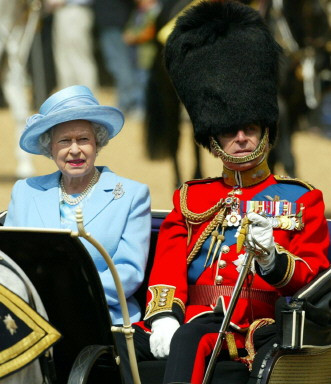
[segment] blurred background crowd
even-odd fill
[[[174,17],[193,1],[186,0],[0,0],[0,138],[1,142],[0,161],[0,211],[7,208],[13,183],[18,178],[53,172],[52,163],[44,159],[36,159],[21,151],[17,144],[27,117],[38,110],[43,101],[54,91],[75,84],[84,84],[94,92],[103,104],[116,106],[125,114],[126,122],[123,134],[113,140],[106,152],[99,155],[100,161],[122,175],[149,184],[151,191],[153,208],[170,209],[173,189],[186,179],[221,175],[221,164],[194,144],[189,120],[176,96],[162,65],[162,47]],[[326,203],[327,216],[331,218],[331,178],[330,174],[331,124],[331,37],[330,33],[331,15],[331,0],[247,0],[242,1],[260,11],[285,53],[281,66],[279,99],[280,113],[280,134],[278,143],[270,155],[271,168],[276,172],[307,180],[323,191]]]

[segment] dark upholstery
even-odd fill
[[[69,232],[37,232],[13,230],[0,228],[0,249],[14,260],[26,273],[36,288],[46,309],[50,321],[64,337],[54,346],[54,358],[56,371],[58,379],[55,384],[67,383],[70,370],[76,358],[84,347],[92,345],[113,346],[113,338],[110,330],[111,321],[102,285],[93,261],[79,239],[71,237]],[[107,370],[120,383],[119,375],[112,355],[107,362]]]

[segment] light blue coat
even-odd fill
[[[143,280],[148,254],[151,227],[150,198],[148,187],[143,184],[118,176],[106,167],[97,167],[101,173],[99,180],[84,207],[84,224],[87,232],[104,246],[111,256],[119,274],[127,299],[130,317],[132,322],[139,320],[141,315],[139,305],[133,296]],[[59,202],[59,180],[61,173],[58,171],[51,174],[17,181],[13,187],[11,200],[4,226],[46,228],[61,228]],[[113,324],[123,323],[118,297],[113,279],[106,263],[98,251],[84,239],[81,240],[93,258],[104,288]],[[123,195],[117,198],[113,192],[118,183],[122,184]]]

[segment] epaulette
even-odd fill
[[[195,179],[189,180],[184,182],[180,187],[181,189],[185,184],[188,185],[206,184],[219,180],[223,179],[221,178],[223,177],[213,177],[215,178],[207,177],[209,178]]]
[[[279,182],[282,182],[296,184],[303,186],[310,190],[310,191],[316,189],[314,186],[307,182],[297,178],[293,178],[288,176],[280,175],[274,175],[275,179]]]

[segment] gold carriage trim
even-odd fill
[[[283,279],[278,283],[272,285],[276,288],[281,288],[287,285],[291,279],[293,275],[295,268],[295,260],[298,259],[297,257],[278,244],[276,242],[275,245],[277,253],[284,253],[287,255],[288,261],[287,268]]]
[[[147,306],[145,315],[144,320],[146,320],[151,317],[158,313],[163,312],[172,312],[172,307],[174,300],[174,296],[176,287],[168,285],[155,285],[148,288],[151,293],[152,297],[150,301]]]
[[[312,190],[316,189],[314,186],[307,182],[297,178],[292,178],[288,176],[278,175],[274,175],[275,179],[280,182],[291,183],[298,184],[304,186],[311,191]]]
[[[192,250],[187,258],[187,264],[189,265],[197,254],[201,248],[203,244],[211,233],[216,227],[218,225],[222,225],[223,222],[225,218],[226,207],[225,207],[221,209],[221,210],[208,225],[204,230],[195,244]]]
[[[217,212],[219,211],[222,206],[224,202],[224,199],[220,199],[220,201],[212,207],[204,212],[200,213],[195,213],[189,210],[187,206],[187,194],[189,185],[186,183],[184,183],[181,188],[180,193],[180,205],[182,213],[186,219],[190,222],[196,223],[200,223],[206,221]]]

